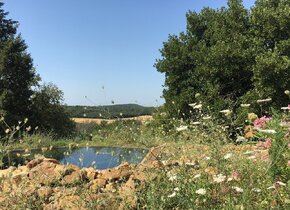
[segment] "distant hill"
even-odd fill
[[[110,119],[119,118],[132,117],[144,115],[152,115],[152,114],[155,109],[154,107],[145,107],[140,105],[134,104],[121,104],[119,105],[95,106],[70,106],[66,105],[65,107],[68,112],[70,113],[71,117],[80,117],[93,118]]]

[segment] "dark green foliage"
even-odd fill
[[[123,104],[119,105],[97,106],[65,106],[66,110],[69,112],[72,117],[83,117],[92,118],[111,119],[117,118],[132,117],[144,115],[150,115],[154,112],[154,107],[146,107],[135,104]]]
[[[33,96],[33,110],[34,118],[33,122],[35,126],[39,126],[40,130],[44,132],[50,132],[57,137],[66,137],[72,134],[75,130],[75,126],[74,122],[70,120],[70,116],[62,104],[63,100],[63,92],[57,88],[54,84],[50,83],[49,84],[45,84],[39,87],[35,92]]]
[[[30,98],[33,92],[31,88],[37,81],[37,76],[35,73],[30,55],[26,52],[27,46],[20,36],[16,36],[16,22],[6,18],[8,13],[1,9],[4,3],[0,2],[0,115],[5,116],[7,124],[17,124],[17,121],[23,120],[31,114],[31,103]]]
[[[6,119],[0,123],[0,136],[2,136],[7,128],[11,131],[25,119],[29,119],[29,124],[26,126],[38,126],[42,130],[55,132],[56,135],[61,136],[66,136],[72,133],[74,129],[74,125],[65,110],[61,104],[62,100],[62,92],[55,86],[50,84],[39,87],[39,83],[40,78],[36,73],[33,65],[33,61],[31,57],[27,52],[27,47],[23,39],[17,34],[17,22],[6,18],[8,13],[2,9],[3,3],[0,1],[0,118],[4,117]],[[20,136],[21,131],[18,127],[17,130]],[[38,90],[33,90],[38,86]]]
[[[178,35],[170,35],[160,52],[163,57],[154,64],[158,71],[165,74],[165,82],[164,97],[166,101],[165,108],[171,117],[181,117],[185,119],[195,118],[195,112],[188,104],[201,102],[205,108],[216,116],[220,115],[219,111],[223,109],[231,109],[235,112],[236,123],[242,123],[244,114],[239,107],[241,103],[251,103],[251,111],[256,112],[260,111],[260,106],[256,104],[256,100],[270,97],[274,101],[273,106],[277,108],[287,105],[288,101],[284,91],[290,87],[290,2],[284,0],[276,1],[258,0],[255,6],[249,11],[243,7],[242,0],[228,0],[228,7],[216,10],[205,7],[200,13],[192,12],[187,12],[187,31]],[[201,95],[195,98],[196,94]]]

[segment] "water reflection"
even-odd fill
[[[136,164],[140,163],[148,151],[147,149],[133,148],[106,147],[105,147],[83,147],[70,150],[67,148],[53,148],[50,152],[49,150],[44,152],[40,150],[32,150],[28,152],[18,151],[14,151],[8,154],[4,160],[4,164],[6,167],[12,165],[16,166],[25,164],[25,161],[28,161],[34,158],[36,154],[42,154],[46,157],[57,159],[60,163],[65,164],[71,164],[79,166],[81,168],[88,167],[92,167],[96,169],[103,169],[112,168],[119,165],[123,162],[135,163]]]

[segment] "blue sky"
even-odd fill
[[[185,30],[186,24],[185,13],[190,10],[199,11],[206,6],[217,8],[226,5],[226,0],[104,0],[20,0],[6,0],[3,8],[10,13],[8,17],[20,22],[18,30],[29,47],[28,51],[34,60],[35,67],[44,82],[53,82],[64,92],[65,102],[70,105],[99,105],[110,104],[112,100],[117,104],[130,103],[136,103],[147,106],[156,106],[163,103],[163,99],[159,99],[163,91],[164,76],[153,67],[155,60],[160,57],[159,51],[162,47],[162,43],[167,40],[168,34],[177,34]],[[243,0],[246,7],[252,6],[255,0]]]

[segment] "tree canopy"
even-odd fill
[[[51,84],[45,85],[39,85],[40,78],[33,65],[33,60],[31,56],[27,51],[27,46],[21,36],[17,34],[17,22],[7,18],[8,12],[3,11],[3,3],[0,1],[0,119],[1,117],[0,125],[3,129],[0,129],[0,136],[7,128],[11,129],[25,119],[29,119],[29,125],[39,127],[41,131],[54,132],[55,135],[66,136],[73,132],[74,126],[67,113],[62,105],[62,100],[63,94],[56,86]],[[5,123],[3,123],[3,116],[5,119]]]
[[[187,20],[187,30],[177,35],[170,35],[160,51],[162,57],[154,63],[158,71],[165,74],[165,82],[163,94],[166,102],[165,109],[169,112],[170,116],[188,118],[194,118],[194,110],[188,105],[195,102],[200,103],[218,116],[220,110],[231,109],[236,113],[240,113],[240,103],[250,103],[252,111],[258,111],[259,106],[255,103],[259,99],[272,98],[272,106],[279,108],[286,105],[289,99],[283,92],[290,88],[290,35],[290,6],[290,2],[285,0],[257,0],[254,6],[248,11],[243,5],[241,0],[228,0],[228,7],[223,7],[219,9],[204,8],[200,13],[190,11],[186,14]]]

